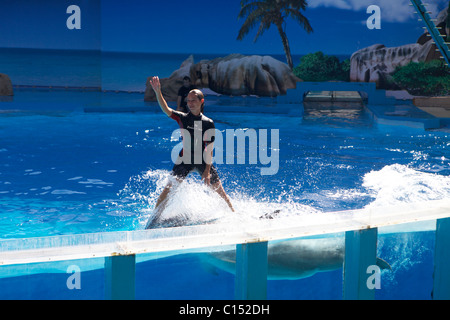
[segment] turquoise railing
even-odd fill
[[[425,3],[424,5],[421,0],[411,0],[412,5],[413,5],[420,17],[433,40],[437,48],[441,53],[448,66],[450,67],[450,51],[448,47],[449,43],[445,41],[439,30],[434,23],[429,14],[432,13],[427,10]]]

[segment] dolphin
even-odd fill
[[[273,280],[280,279],[299,279],[309,277],[319,272],[323,272],[335,270],[342,268],[344,260],[345,250],[345,237],[342,235],[329,237],[308,238],[280,241],[270,241],[268,245],[268,279]],[[146,229],[164,228],[213,223],[220,219],[213,217],[208,221],[203,218],[196,221],[193,216],[183,212],[177,212],[175,209],[175,214],[167,214],[165,209],[162,210],[158,208],[149,219],[146,225]],[[235,273],[236,253],[235,249],[228,249],[228,250],[205,253],[201,253],[203,261],[212,266],[233,274]],[[279,209],[259,217],[260,220],[271,219],[277,218],[281,212]],[[377,265],[382,269],[392,269],[387,262],[377,257]]]
[[[145,229],[154,229],[163,228],[178,227],[198,225],[211,224],[221,219],[217,217],[211,217],[208,219],[202,218],[198,220],[194,219],[192,214],[183,211],[179,212],[175,215],[167,217],[163,215],[163,211],[158,209],[154,211],[152,216],[148,220],[146,224]]]
[[[345,246],[345,241],[344,237],[328,237],[330,238],[302,239],[291,240],[285,241],[269,242],[268,247],[268,280],[288,280],[299,279],[309,277],[319,272],[323,272],[335,270],[342,268],[344,260]],[[208,253],[203,257],[204,261],[220,269],[233,274],[235,273],[236,254],[236,250],[227,250]],[[382,269],[392,269],[387,262],[377,257],[377,265]]]

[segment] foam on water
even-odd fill
[[[116,202],[116,210],[137,210],[141,212],[139,226],[145,227],[147,220],[154,218],[152,212],[160,194],[169,181],[173,184],[165,209],[159,220],[163,226],[165,221],[177,221],[176,225],[190,225],[208,223],[246,222],[259,219],[263,215],[279,211],[276,217],[296,216],[305,213],[320,212],[309,206],[294,202],[289,200],[281,203],[258,199],[248,195],[245,191],[226,190],[231,199],[234,208],[236,212],[232,212],[226,203],[217,193],[200,181],[200,177],[192,174],[181,183],[176,183],[168,171],[160,170],[150,170],[131,178],[129,182],[119,194],[121,201]],[[165,226],[173,226],[173,222],[172,223]],[[251,190],[246,191],[251,195]]]
[[[181,185],[172,179],[169,171],[161,170],[150,170],[131,178],[129,182],[119,194],[120,200],[116,202],[116,210],[130,210],[138,213],[139,221],[139,228],[144,228],[148,220],[154,219],[153,209],[160,194],[170,180],[174,186],[171,191],[164,211],[158,219],[158,226],[164,227],[210,223],[245,223],[259,220],[263,217],[267,219],[288,218],[301,218],[313,222],[321,218],[323,211],[305,203],[293,196],[285,195],[277,201],[269,200],[259,193],[255,198],[252,188],[239,185],[238,190],[226,190],[237,213],[231,212],[224,200],[202,182],[198,175],[190,175]],[[437,174],[419,171],[404,165],[395,164],[386,166],[380,170],[375,170],[365,174],[360,187],[353,189],[341,189],[332,193],[328,192],[320,201],[354,201],[360,198],[371,198],[370,203],[364,207],[382,207],[392,205],[450,198],[450,177]]]
[[[450,177],[432,173],[418,171],[409,167],[404,165],[394,164],[385,167],[378,171],[371,171],[364,176],[363,187],[376,199],[367,206],[374,207],[379,207],[393,205],[403,203],[409,203],[444,199],[450,197]]]

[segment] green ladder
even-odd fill
[[[446,62],[447,66],[450,66],[450,51],[448,47],[449,42],[445,42],[443,38],[445,35],[441,35],[438,29],[428,14],[432,12],[427,11],[426,6],[421,0],[411,0],[412,5],[415,7],[417,13],[422,17],[422,21],[425,23],[426,27],[434,42],[437,47],[441,53],[443,57]]]

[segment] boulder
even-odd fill
[[[0,96],[13,96],[13,90],[12,83],[8,75],[0,73]]]
[[[162,89],[164,95],[168,101],[172,101],[176,100],[177,91],[182,86],[182,78],[186,75],[190,75],[192,81],[198,88],[208,88],[219,94],[230,95],[253,95],[274,97],[282,94],[286,94],[287,90],[296,87],[296,82],[300,81],[286,64],[269,56],[246,56],[239,54],[234,54],[211,60],[203,60],[196,64],[193,63],[192,56],[182,64],[181,68],[177,70],[168,78],[161,80]],[[151,88],[147,82],[146,94],[144,99],[152,102],[155,98]]]
[[[275,96],[282,94],[286,94],[287,89],[296,88],[296,82],[301,81],[292,72],[288,65],[277,60],[270,56],[257,56],[259,55],[246,56],[238,54],[233,54],[226,57],[207,61],[202,61],[194,66],[194,73],[200,81],[196,83],[210,89],[218,93],[228,95],[242,95]]]
[[[403,66],[411,62],[431,61],[440,57],[440,53],[436,51],[436,47],[431,38],[426,32],[418,38],[417,43],[404,45],[397,47],[388,48],[381,44],[376,44],[358,51],[351,56],[350,75],[350,81],[359,82],[375,82],[378,88],[393,89],[389,81],[390,75],[398,66]],[[441,27],[441,34],[446,34],[446,29],[447,9],[443,9],[437,17],[436,26]]]
[[[389,75],[399,66],[403,66],[411,62],[428,61],[427,57],[433,52],[435,47],[430,40],[423,45],[417,43],[396,47],[388,48],[381,44],[376,44],[358,51],[351,56],[350,75],[350,81],[359,82],[375,82],[379,88],[387,88]]]

